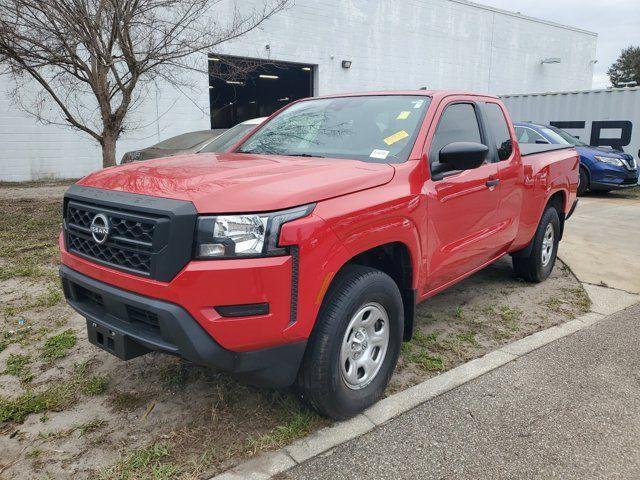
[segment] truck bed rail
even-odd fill
[[[520,144],[520,148],[521,156],[533,155],[534,154],[552,151],[567,149],[573,149],[574,147],[570,145],[554,144]]]

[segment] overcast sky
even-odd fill
[[[630,45],[640,46],[640,0],[479,0],[475,2],[506,10],[519,12],[525,15],[576,27],[598,33],[597,48],[597,57],[598,61],[595,65],[594,73],[593,88],[604,88],[610,85],[606,72],[612,63],[616,60],[622,49]]]

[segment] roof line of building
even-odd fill
[[[466,0],[448,0],[446,1],[465,5],[502,14],[538,23],[544,24],[569,30],[598,37],[598,33],[554,22],[532,17],[515,12],[480,4]]]
[[[612,88],[597,89],[579,90],[547,92],[523,93],[511,94],[507,94],[497,95],[501,98],[535,96],[558,95],[578,94],[585,93],[606,93],[622,91],[640,91],[640,86],[636,87]]]

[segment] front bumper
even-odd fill
[[[306,347],[306,341],[291,343],[269,348],[240,352],[231,351],[219,345],[185,309],[176,304],[144,296],[112,286],[89,277],[62,264],[60,268],[60,275],[67,302],[86,319],[90,341],[97,346],[125,360],[153,351],[160,351],[179,356],[195,363],[232,373],[248,382],[256,385],[279,388],[291,385],[295,380],[300,363]]]
[[[639,175],[638,170],[628,170],[622,167],[619,169],[606,168],[596,173],[592,173],[592,178],[590,184],[590,190],[610,190],[632,188],[638,185]]]
[[[305,332],[289,334],[289,328],[298,325],[296,314],[298,279],[297,256],[270,257],[251,259],[191,261],[169,282],[162,282],[123,272],[97,264],[68,252],[61,237],[59,244],[61,253],[61,263],[72,270],[110,286],[146,297],[181,306],[223,348],[238,352],[269,348],[288,343],[305,340],[308,336]],[[242,317],[224,317],[216,308],[222,306],[269,303],[269,313]]]

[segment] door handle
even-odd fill
[[[488,187],[492,187],[496,186],[501,182],[499,181],[501,180],[497,179],[486,180],[486,186]]]

